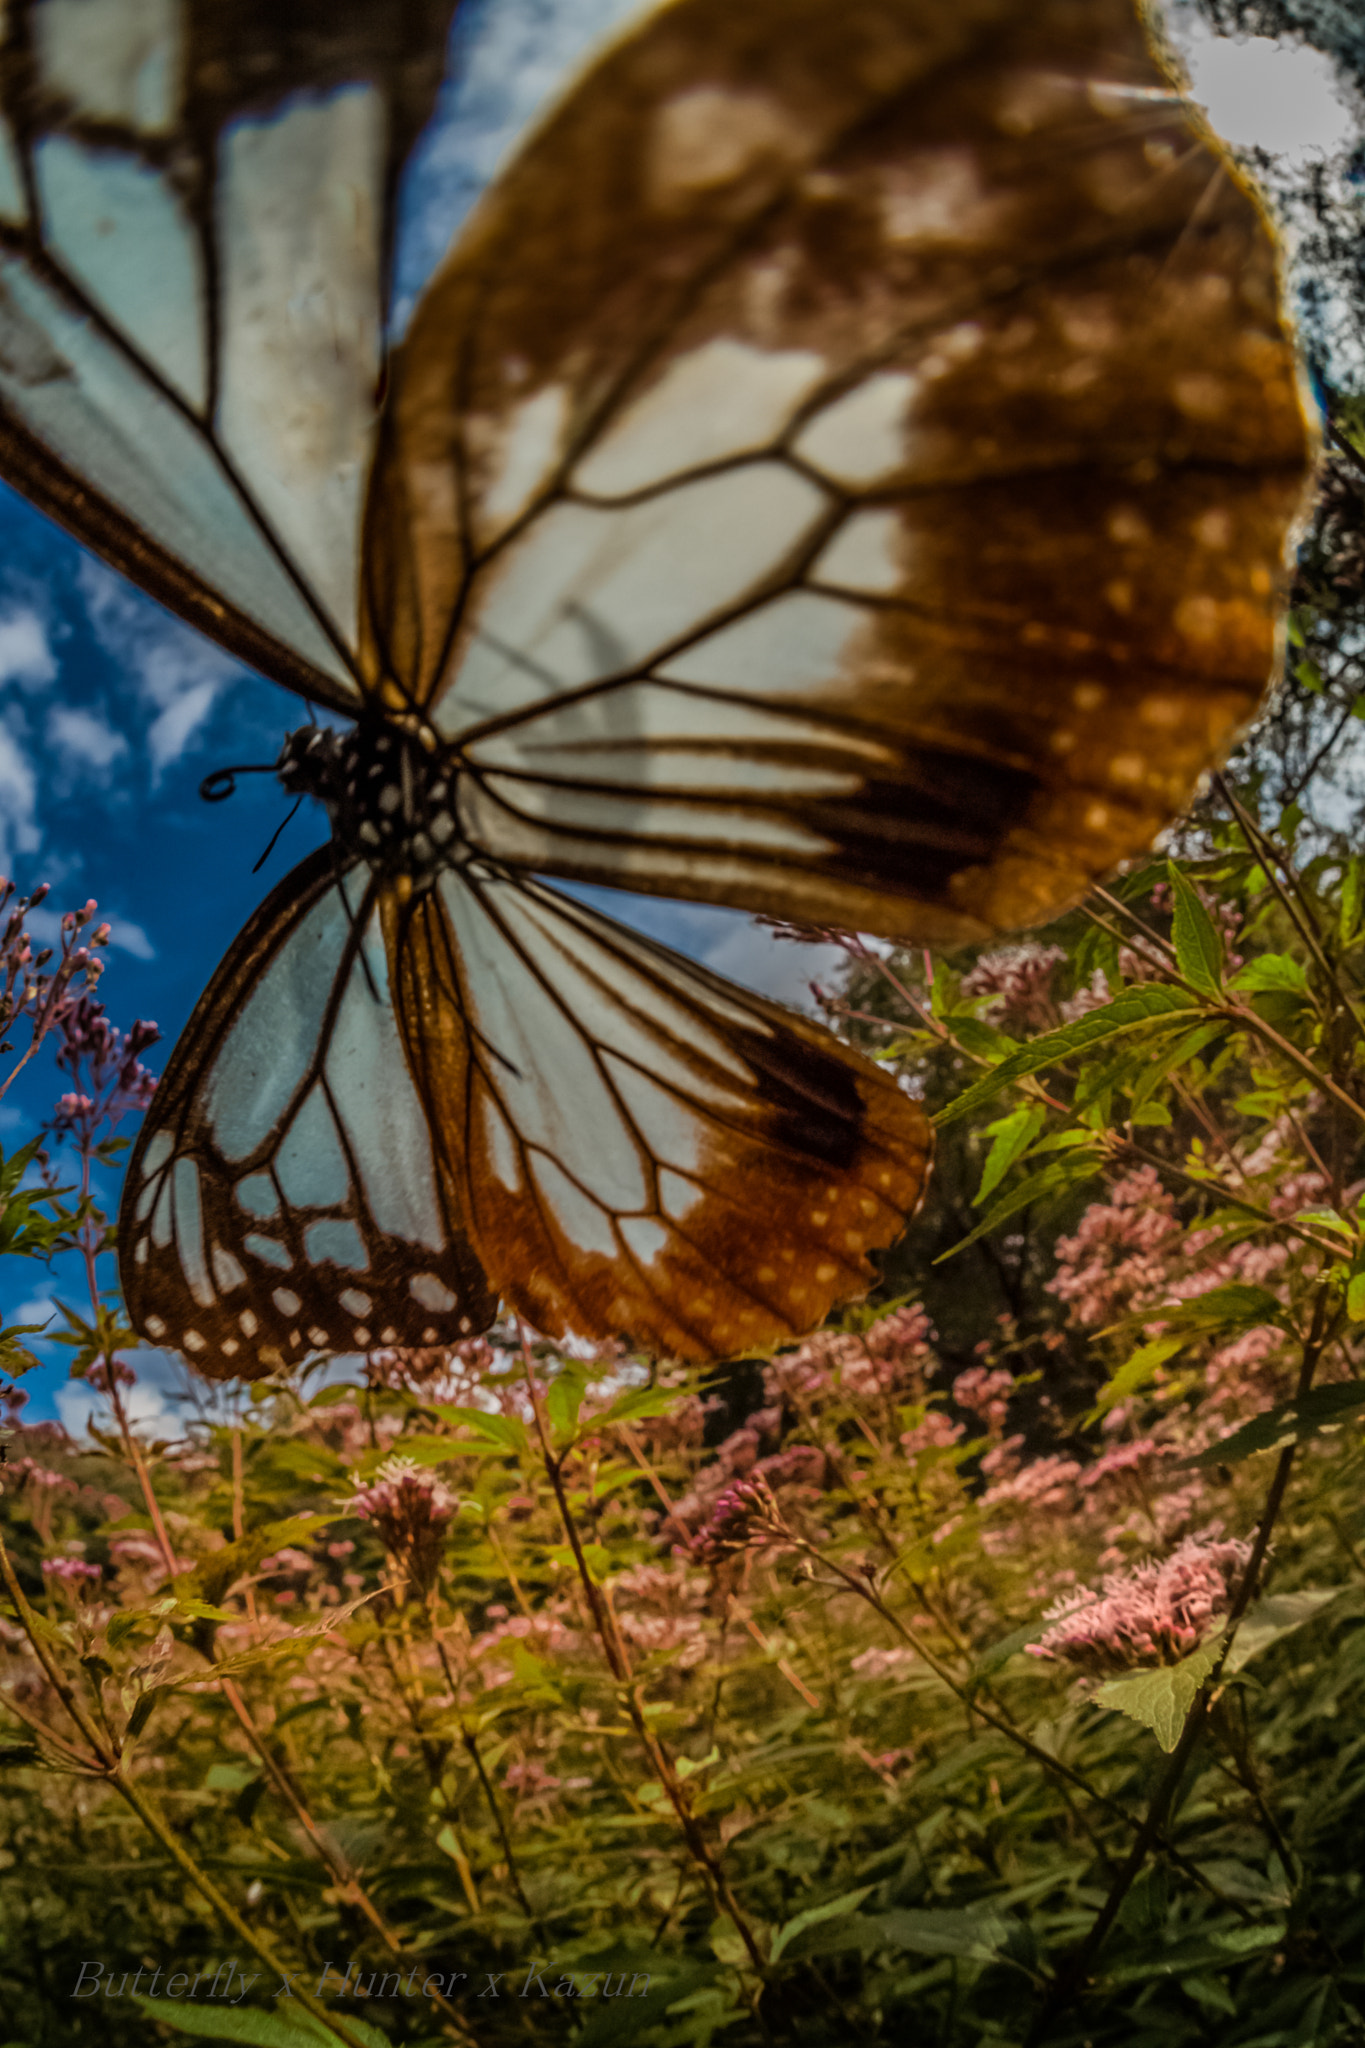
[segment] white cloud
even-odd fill
[[[728,930],[702,957],[706,966],[749,989],[807,1012],[816,1008],[810,987],[811,982],[829,984],[845,957],[841,948],[823,943],[811,944],[777,939],[765,928],[748,919]]]
[[[80,562],[78,577],[90,622],[103,648],[131,675],[141,702],[155,713],[146,735],[154,779],[187,751],[223,688],[241,672],[240,664],[88,556]]]
[[[195,733],[206,719],[221,686],[221,679],[208,679],[189,685],[167,705],[149,729],[147,739],[154,772],[158,774],[186,751]]]
[[[394,329],[401,334],[418,295],[446,251],[471,206],[532,119],[604,35],[634,13],[644,11],[640,0],[465,0],[456,15],[448,80],[435,113],[405,171],[397,253]]]
[[[123,1401],[131,1424],[145,1434],[149,1429],[166,1438],[178,1438],[182,1434],[179,1418],[159,1387],[141,1373],[133,1388],[123,1390]],[[87,1421],[93,1418],[99,1427],[110,1427],[109,1407],[106,1400],[83,1381],[68,1381],[57,1390],[54,1398],[59,1420],[73,1438],[84,1439]]]
[[[47,739],[63,758],[64,764],[74,772],[90,772],[100,777],[118,760],[128,753],[128,743],[124,736],[112,727],[102,713],[91,708],[71,705],[57,705],[50,714],[47,725]]]
[[[20,735],[11,724],[0,721],[0,873],[13,878],[15,863],[21,855],[34,853],[42,842],[37,821],[37,786],[34,771]]]
[[[1357,128],[1330,57],[1315,49],[1263,37],[1229,38],[1215,35],[1201,20],[1178,16],[1173,19],[1173,32],[1190,77],[1193,98],[1204,107],[1216,132],[1235,147],[1259,147],[1297,167],[1314,155],[1334,156],[1354,143]]]
[[[29,685],[41,685],[51,682],[57,674],[57,665],[51,651],[46,627],[37,612],[30,607],[19,606],[0,616],[0,686],[12,680]]]
[[[156,948],[143,927],[131,920],[115,917],[111,922],[110,944],[141,960],[148,961],[156,958]]]

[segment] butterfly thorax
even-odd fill
[[[418,740],[387,723],[361,722],[345,732],[311,725],[288,735],[276,766],[281,781],[290,793],[313,795],[326,806],[337,842],[385,878],[408,877],[414,889],[428,888],[442,868],[456,865],[470,850],[459,834],[455,806],[456,773],[445,753],[428,751]]]

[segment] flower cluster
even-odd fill
[[[158,1082],[141,1063],[142,1056],[162,1036],[154,1023],[138,1020],[124,1034],[108,1023],[103,1004],[83,995],[62,1010],[56,1025],[60,1041],[56,1064],[76,1084],[59,1098],[52,1116],[44,1127],[44,1136],[58,1142],[70,1140],[83,1150],[89,1147],[102,1126],[112,1132],[125,1115],[142,1113],[149,1105]]]
[[[349,1512],[373,1523],[409,1594],[424,1596],[434,1585],[439,1567],[445,1533],[457,1510],[458,1500],[432,1471],[417,1466],[411,1459],[394,1455],[381,1464],[371,1484],[358,1487],[346,1505]]]
[[[1251,1556],[1249,1540],[1196,1535],[1187,1538],[1162,1562],[1149,1562],[1107,1575],[1099,1592],[1083,1588],[1067,1594],[1047,1608],[1044,1618],[1054,1624],[1029,1651],[1033,1655],[1070,1664],[1089,1677],[1101,1678],[1141,1666],[1177,1664],[1199,1646],[1217,1617],[1226,1614]]]
[[[742,1550],[770,1541],[789,1540],[790,1534],[772,1490],[763,1477],[756,1475],[737,1481],[723,1492],[715,1503],[709,1522],[693,1542],[693,1552],[700,1562],[713,1565]]]
[[[43,904],[50,890],[43,884],[27,898],[16,895],[14,883],[0,876],[0,1019],[0,1056],[15,1049],[10,1034],[22,1026],[31,1040],[13,1073],[0,1084],[0,1096],[50,1031],[62,1023],[78,1001],[88,999],[105,965],[98,954],[108,943],[111,927],[103,923],[82,937],[94,919],[97,904],[92,898],[79,910],[65,913],[61,919],[59,948],[35,947],[26,925],[29,915]]]
[[[1061,948],[1027,942],[984,953],[964,977],[960,988],[964,996],[989,998],[984,1011],[994,1023],[1015,1031],[1046,1029],[1058,1023],[1058,1015],[1054,984],[1058,969],[1067,957]]]

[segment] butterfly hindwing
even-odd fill
[[[554,890],[473,865],[406,904],[385,907],[398,1017],[438,1150],[451,1210],[463,1216],[481,1263],[507,1302],[546,1334],[627,1339],[675,1356],[712,1357],[769,1347],[814,1327],[834,1302],[865,1292],[876,1274],[867,1254],[891,1244],[922,1196],[932,1139],[925,1113],[892,1079],[811,1022],[740,990]]]
[[[398,357],[366,516],[365,662],[396,703],[416,701],[462,759],[462,822],[471,841],[516,864],[637,890],[728,902],[815,923],[959,940],[1042,920],[1155,836],[1257,704],[1273,667],[1288,534],[1304,498],[1310,437],[1277,288],[1273,237],[1256,201],[1169,85],[1128,0],[840,0],[676,0],[608,53],[491,191],[420,307]]]
[[[489,1324],[496,1304],[435,1167],[426,1116],[408,1073],[390,999],[374,889],[358,866],[339,879],[329,848],[304,861],[267,899],[226,957],[178,1044],[143,1126],[128,1170],[120,1219],[121,1268],[130,1318],[141,1335],[184,1351],[196,1369],[213,1377],[255,1377],[297,1363],[313,1351],[450,1344]]]

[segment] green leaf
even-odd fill
[[[238,1578],[251,1571],[267,1556],[280,1549],[302,1543],[337,1518],[337,1514],[314,1514],[288,1517],[254,1529],[237,1541],[209,1554],[199,1565],[190,1582],[192,1596],[211,1604],[219,1602]]]
[[[1176,1665],[1140,1671],[1102,1684],[1091,1696],[1094,1704],[1119,1711],[1153,1731],[1162,1749],[1168,1753],[1175,1749],[1192,1703],[1217,1660],[1217,1639],[1205,1644]]]
[[[616,1398],[607,1410],[592,1419],[593,1430],[640,1419],[646,1419],[668,1413],[683,1397],[682,1389],[653,1386],[642,1386],[627,1391]]]
[[[1220,1037],[1227,1028],[1220,1020],[1197,1026],[1164,1050],[1150,1055],[1144,1074],[1132,1091],[1132,1100],[1135,1110],[1149,1099],[1170,1071],[1194,1058]]]
[[[993,1142],[986,1160],[979,1189],[974,1199],[974,1206],[978,1205],[991,1193],[1018,1158],[1025,1152],[1042,1127],[1047,1113],[1043,1105],[1025,1105],[987,1127],[987,1135],[992,1136]]]
[[[1315,1388],[1297,1399],[1270,1409],[1190,1459],[1183,1460],[1181,1469],[1208,1467],[1235,1463],[1260,1452],[1285,1448],[1296,1442],[1340,1429],[1348,1418],[1365,1409],[1365,1381],[1356,1380]]]
[[[1162,1364],[1188,1345],[1192,1340],[1190,1334],[1173,1334],[1155,1339],[1136,1350],[1117,1369],[1099,1395],[1087,1422],[1104,1414],[1146,1384]]]
[[[970,1114],[1011,1083],[1089,1050],[1092,1046],[1123,1033],[1150,1026],[1157,1030],[1180,1025],[1197,1004],[1187,991],[1161,983],[1148,983],[1125,989],[1112,1003],[1090,1012],[1018,1049],[936,1114],[935,1122],[943,1126]]]
[[[1103,1168],[1103,1154],[1097,1150],[1071,1152],[1026,1177],[993,1205],[979,1224],[965,1237],[935,1260],[935,1264],[943,1263],[1020,1211],[1094,1177]]]
[[[1348,1285],[1346,1300],[1347,1313],[1350,1320],[1357,1323],[1365,1321],[1365,1271],[1352,1275]]]
[[[213,2005],[193,2005],[138,1993],[136,2000],[148,2018],[191,2035],[249,2044],[249,2048],[318,2048],[319,2043],[338,2048],[338,2037],[301,2009],[287,2012]],[[389,2038],[372,2025],[345,2012],[337,2015],[339,2021],[366,2048],[390,2048]]]
[[[545,1396],[545,1410],[557,1445],[566,1445],[572,1442],[576,1433],[579,1412],[587,1382],[586,1375],[580,1367],[565,1365],[556,1375]]]
[[[770,1959],[775,1964],[787,1946],[806,1929],[834,1918],[852,1914],[875,1887],[868,1885],[820,1905],[805,1909],[784,1924],[774,1936]]]
[[[1224,959],[1222,939],[1198,893],[1185,874],[1174,862],[1169,862],[1168,873],[1174,896],[1173,939],[1178,965],[1186,980],[1205,995],[1216,998],[1221,994]]]
[[[941,1909],[895,1909],[872,1916],[888,1946],[930,1956],[952,1956],[988,1962],[997,1958],[1012,1933],[1010,1920],[988,1911]]]
[[[1247,962],[1232,979],[1228,986],[1239,991],[1254,992],[1271,991],[1288,992],[1308,997],[1309,989],[1305,970],[1299,961],[1286,954],[1265,954]]]
[[[1250,1609],[1239,1625],[1223,1668],[1230,1673],[1240,1670],[1252,1659],[1274,1643],[1312,1620],[1348,1588],[1340,1586],[1326,1589],[1306,1588],[1265,1598]]]
[[[1284,1309],[1277,1297],[1267,1289],[1247,1283],[1233,1282],[1211,1289],[1187,1300],[1166,1302],[1125,1319],[1125,1324],[1162,1322],[1193,1330],[1222,1331],[1266,1325],[1283,1325]]]
[[[1045,1619],[1039,1619],[1018,1628],[985,1649],[973,1665],[967,1681],[967,1691],[972,1691],[1001,1668],[1014,1656],[1042,1638],[1055,1624]]]
[[[528,1442],[526,1426],[519,1418],[472,1408],[452,1405],[438,1405],[431,1410],[438,1418],[454,1425],[465,1424],[487,1441],[507,1450],[524,1450]]]
[[[1340,899],[1339,930],[1342,943],[1349,944],[1354,936],[1361,921],[1362,899],[1365,889],[1365,862],[1358,854],[1349,860],[1342,875]]]

